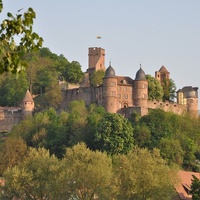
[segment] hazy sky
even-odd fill
[[[106,53],[106,60],[105,64],[107,68],[110,60],[117,75],[122,75],[129,76],[134,79],[141,62],[142,67],[146,74],[150,74],[154,76],[154,73],[163,65],[167,68],[176,84],[178,89],[188,85],[200,87],[200,81],[199,77],[200,73],[200,0],[5,0],[3,0],[4,11],[0,15],[0,20],[5,18],[7,12],[17,13],[17,10],[22,8],[25,12],[30,6],[34,9],[37,17],[34,23],[34,30],[42,36],[44,40],[44,46],[49,48],[53,53],[62,54],[70,61],[77,60],[82,66],[82,70],[85,71],[88,65],[88,47],[101,47],[105,49]],[[95,39],[99,35],[103,39]]]

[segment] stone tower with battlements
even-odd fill
[[[99,47],[90,47],[88,50],[88,68],[86,72],[84,74],[84,78],[81,84],[81,87],[89,87],[91,86],[90,79],[91,74],[96,71],[101,70],[105,71],[106,70],[105,63],[105,50],[103,48]]]
[[[88,67],[87,72],[91,73],[91,72],[100,70],[104,70],[104,72],[106,68],[105,67],[105,50],[103,48],[97,47],[91,47],[90,49],[89,47],[88,58]]]

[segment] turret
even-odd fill
[[[133,92],[133,105],[136,107],[140,107],[141,109],[141,115],[146,115],[148,112],[147,104],[148,100],[148,82],[146,78],[145,74],[141,67],[139,67],[141,68],[137,71],[135,79],[133,85],[134,83]]]
[[[188,86],[183,88],[184,94],[185,99],[186,97],[187,110],[191,117],[197,118],[199,114],[198,111],[198,87],[194,87]]]
[[[34,108],[34,102],[32,97],[29,91],[30,90],[27,90],[23,100],[22,101],[22,113],[23,117],[32,115]]]
[[[103,105],[106,111],[112,113],[116,113],[117,95],[117,79],[115,75],[115,71],[110,64],[105,73],[105,75],[103,79],[103,89],[104,95],[103,93],[104,98],[103,101]]]

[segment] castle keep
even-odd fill
[[[97,47],[93,47],[89,49],[88,57],[89,56],[88,68],[85,74],[84,80],[80,86],[76,88],[71,89],[67,89],[65,94],[64,101],[66,107],[72,100],[84,100],[87,105],[95,103],[104,107],[107,112],[114,113],[118,113],[122,114],[128,118],[134,110],[142,116],[148,114],[148,109],[161,109],[165,111],[170,111],[180,115],[182,114],[189,113],[193,117],[198,117],[198,87],[187,86],[182,88],[177,91],[177,102],[161,101],[152,100],[148,100],[148,81],[146,80],[145,73],[141,67],[136,73],[134,80],[133,78],[126,76],[117,76],[114,69],[111,65],[111,62],[107,69],[105,69],[105,50]],[[98,86],[92,86],[90,82],[90,76],[93,72],[98,70],[105,70],[105,75],[103,79],[103,84]],[[155,77],[159,82],[162,85],[163,82],[170,79],[170,74],[166,68],[162,66],[159,71],[155,71]]]

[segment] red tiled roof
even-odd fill
[[[192,196],[188,194],[188,191],[190,191],[190,188],[192,181],[193,178],[192,175],[196,176],[199,180],[200,178],[200,173],[194,172],[183,171],[179,171],[178,174],[180,178],[180,183],[175,186],[176,191],[181,200],[192,200]]]
[[[124,85],[129,84],[133,84],[133,79],[132,79],[129,77],[121,76],[117,76],[117,84],[126,84]]]

